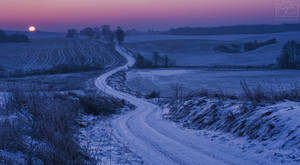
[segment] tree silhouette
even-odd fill
[[[105,41],[111,44],[114,42],[114,34],[111,30],[109,25],[103,25],[102,28],[102,34],[104,38]]]
[[[0,30],[0,42],[5,42],[7,38],[6,33],[2,30]]]
[[[74,38],[77,34],[78,33],[76,29],[68,29],[67,33],[67,37],[72,38]]]
[[[296,67],[297,56],[299,53],[299,45],[294,41],[289,41],[283,46],[281,55],[279,56],[277,60],[280,68],[288,69],[292,69]]]
[[[160,57],[158,52],[154,52],[153,55],[153,59],[152,57],[153,63],[153,67],[158,67],[159,66],[159,62],[161,58],[162,57]]]
[[[125,33],[122,29],[121,27],[118,27],[115,33],[119,44],[122,44],[125,38]]]
[[[89,27],[86,28],[80,31],[80,32],[81,35],[85,35],[89,37],[90,38],[92,38],[95,34],[95,32],[93,28]]]

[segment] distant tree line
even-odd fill
[[[16,34],[18,33],[14,34],[8,35],[4,32],[6,31],[0,30],[0,43],[5,43],[14,42],[18,43],[19,42],[30,42],[30,39],[28,38],[29,37],[23,34]]]
[[[111,44],[114,43],[115,39],[120,44],[122,44],[124,42],[125,38],[125,33],[121,27],[119,27],[115,30],[117,31],[112,31],[109,25],[104,25],[99,28],[100,27],[91,28],[93,27],[87,27],[79,31],[79,32],[75,29],[68,29],[67,32],[67,37],[72,38],[78,36],[76,35],[81,35],[86,36],[90,38],[101,39],[106,42]]]
[[[152,58],[152,60],[150,60],[146,58],[140,54],[138,54],[135,56],[136,60],[135,67],[138,68],[166,68],[177,65],[175,60],[171,60],[167,55],[163,56],[160,56],[158,52],[154,52]]]
[[[264,42],[257,42],[256,40],[253,42],[248,42],[244,44],[244,51],[251,51],[256,49],[260,47],[266,46],[267,45],[276,44],[277,42],[277,40],[275,39],[272,39],[268,40]]]
[[[246,52],[254,50],[259,48],[265,46],[278,43],[277,42],[277,40],[273,38],[273,39],[268,40],[263,42],[253,41],[248,42],[242,45],[237,44],[223,45],[216,46],[214,49],[216,51],[218,51],[226,53],[241,53],[242,51]],[[244,50],[241,49],[243,48]]]
[[[259,34],[274,33],[292,31],[300,31],[300,24],[282,24],[280,25],[243,25],[229,26],[209,27],[184,27],[172,29],[166,32],[163,32],[163,34],[180,35],[211,35],[232,34]]]
[[[237,53],[241,53],[240,46],[241,45],[233,44],[229,44],[231,45],[226,46],[228,45],[220,45],[214,48],[215,51],[218,51],[226,53],[233,53],[231,54]]]
[[[296,41],[287,41],[289,42],[285,43],[282,49],[281,55],[277,58],[278,64],[280,68],[285,69],[300,69],[300,44],[295,42]]]

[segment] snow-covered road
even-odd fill
[[[136,106],[136,110],[120,116],[113,123],[114,132],[116,136],[129,146],[130,149],[143,158],[145,164],[166,165],[173,165],[177,164],[184,165],[212,165],[235,164],[239,165],[270,164],[261,160],[257,161],[257,159],[252,157],[250,153],[241,153],[241,150],[228,146],[216,143],[210,140],[195,134],[195,131],[189,130],[184,130],[172,123],[162,119],[161,115],[161,111],[159,107],[147,101],[113,89],[106,84],[106,79],[113,74],[134,65],[135,61],[126,50],[120,47],[116,47],[117,51],[127,59],[127,64],[110,71],[100,76],[95,83],[98,88],[109,95],[125,100]]]

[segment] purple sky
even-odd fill
[[[297,5],[299,5],[297,0],[292,3],[285,3],[289,0],[0,0],[0,28],[15,30],[24,30],[30,25],[36,25],[40,30],[51,31],[64,31],[69,27],[81,28],[87,26],[99,26],[105,24],[109,24],[113,26],[121,25],[125,28],[148,29],[152,28],[159,29],[167,29],[171,27],[190,26],[212,26],[225,25],[248,24],[274,24],[290,22],[296,23],[300,20],[297,16]],[[279,8],[279,14],[276,17],[275,10]],[[287,17],[294,16],[291,18]]]

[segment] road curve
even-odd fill
[[[121,70],[127,69],[134,65],[135,61],[126,50],[120,47],[116,47],[116,50],[127,59],[127,64],[110,71],[102,75],[96,79],[95,84],[98,88],[107,94],[127,101],[136,106],[136,110],[132,112],[122,115],[113,122],[114,133],[117,137],[128,145],[130,149],[134,151],[136,154],[140,155],[146,164],[163,165],[206,165],[241,164],[245,165],[262,164],[265,162],[259,162],[241,154],[240,150],[232,150],[232,148],[227,148],[221,145],[215,144],[208,139],[195,135],[194,131],[183,130],[172,123],[161,119],[160,111],[159,107],[142,99],[136,97],[116,90],[107,85],[106,79],[113,74]]]

